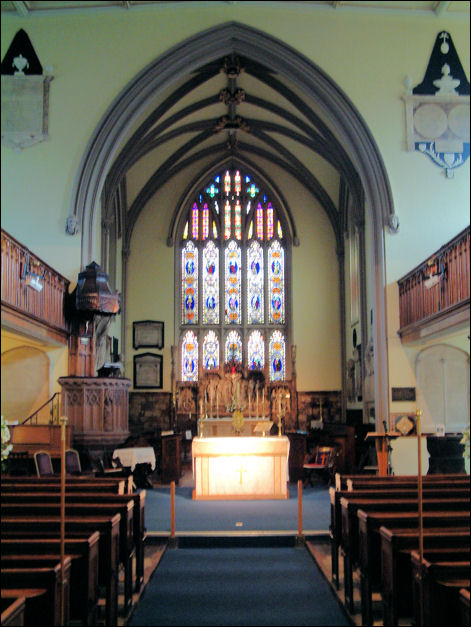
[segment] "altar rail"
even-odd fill
[[[8,316],[17,323],[25,318],[47,328],[50,332],[59,336],[62,341],[66,340],[68,335],[68,329],[64,313],[64,303],[65,295],[68,291],[69,281],[44,262],[2,229],[1,234],[1,293],[2,319]],[[37,291],[26,285],[23,277],[26,270],[40,276],[43,284],[41,291]]]
[[[438,322],[447,317],[454,316],[457,323],[466,317],[469,321],[470,283],[470,230],[468,226],[452,240],[442,247],[427,260],[422,263],[398,281],[399,291],[400,326],[399,335],[403,338],[412,333],[419,327],[432,322]],[[425,281],[429,275],[432,281]]]

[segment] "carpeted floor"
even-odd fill
[[[285,500],[237,501],[196,501],[191,498],[194,485],[190,466],[186,467],[175,491],[175,540],[162,552],[162,542],[168,541],[171,527],[171,505],[170,486],[154,482],[154,487],[146,492],[145,521],[148,542],[146,551],[149,570],[146,577],[146,584],[128,624],[136,626],[181,625],[259,625],[352,625],[351,621],[323,569],[317,565],[309,546],[296,541],[299,528],[298,485],[288,484],[290,498]],[[330,520],[330,504],[328,488],[323,482],[302,488],[302,530],[306,537],[314,537],[328,545],[328,531]],[[151,547],[156,542],[156,551]]]
[[[300,625],[347,625],[351,624],[328,583],[304,546],[299,547],[231,548],[169,548],[165,552],[145,589],[129,625],[141,626],[152,625],[220,625],[246,626],[279,625],[291,626]]]
[[[298,529],[298,489],[296,484],[288,484],[290,498],[285,500],[258,500],[196,501],[191,498],[194,484],[190,468],[186,468],[184,474],[175,490],[175,523],[176,533],[195,532],[271,531],[282,531],[295,533]],[[307,535],[311,532],[328,534],[330,519],[330,505],[328,489],[325,483],[320,482],[314,487],[309,486],[302,489],[302,528]],[[170,486],[154,483],[154,489],[147,490],[146,499],[146,528],[149,536],[170,533]]]

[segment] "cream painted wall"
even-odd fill
[[[401,99],[405,74],[412,75],[415,84],[422,79],[436,35],[442,28],[450,31],[466,72],[469,77],[469,21],[440,18],[361,16],[345,13],[307,9],[288,10],[274,6],[269,7],[269,22],[265,4],[200,5],[118,13],[78,14],[51,18],[31,17],[27,24],[28,33],[42,63],[53,66],[54,80],[51,85],[50,140],[17,154],[2,147],[2,199],[4,228],[73,281],[79,266],[79,238],[64,235],[64,224],[68,212],[74,178],[87,143],[104,112],[128,81],[148,63],[170,47],[201,30],[229,20],[237,20],[268,32],[295,47],[326,71],[350,97],[368,124],[378,144],[390,176],[397,210],[402,224],[400,235],[388,239],[388,269],[390,275],[402,274],[462,229],[468,221],[469,191],[469,162],[458,171],[455,181],[448,181],[424,156],[405,152],[404,109]],[[2,17],[2,58],[17,29],[26,25],[23,19]],[[445,209],[448,221],[439,229],[426,215],[442,216]],[[24,172],[28,172],[28,185],[24,185]]]
[[[290,11],[268,3],[201,6],[197,4],[140,11],[76,15],[61,17],[2,18],[1,52],[3,57],[17,29],[25,27],[43,65],[53,65],[50,101],[50,139],[18,153],[2,146],[2,227],[73,282],[80,268],[80,236],[68,237],[64,230],[74,182],[85,148],[105,111],[128,82],[152,60],[184,39],[216,24],[236,20],[262,30],[298,49],[331,76],[357,107],[372,132],[384,160],[401,225],[398,235],[386,235],[386,265],[389,286],[469,224],[469,159],[449,181],[425,156],[405,151],[403,80],[408,73],[416,84],[422,80],[436,35],[443,29],[450,31],[465,71],[469,78],[469,19],[365,16],[299,7]],[[157,239],[152,216],[155,198],[137,226],[133,239],[148,252],[144,265],[158,267],[160,276],[151,278],[132,260],[129,271],[130,296],[127,322],[128,342],[132,335],[132,320],[141,318],[166,319],[166,336],[173,319],[173,251],[165,246],[166,229],[159,230]],[[301,371],[310,367],[309,357],[300,357],[299,350],[313,328],[336,323],[332,316],[312,323],[311,314],[319,315],[313,305],[325,296],[322,284],[307,303],[295,296],[294,320],[295,342],[298,346],[298,373],[300,389],[340,387],[338,344],[334,345],[326,369],[303,381]],[[293,292],[297,294],[308,274],[309,263],[317,263],[336,286],[334,253],[324,256],[302,245],[293,251],[293,264],[303,272],[295,277]],[[391,385],[398,385],[405,372],[399,365],[405,358],[392,342],[392,321],[388,331],[393,347],[390,357]],[[328,223],[314,224],[312,214],[295,216],[301,226],[322,234],[329,239]],[[169,344],[166,340],[164,389],[169,387]],[[388,286],[390,320],[397,314],[397,304]],[[326,347],[312,338],[310,348],[316,353]],[[162,299],[157,306],[152,296],[158,292]]]
[[[328,218],[308,193],[299,186],[282,185],[285,178],[282,171],[272,166],[275,178],[289,201],[300,237],[300,246],[292,248],[293,279],[292,284],[293,342],[297,347],[297,377],[299,390],[337,390],[341,388],[340,364],[340,333],[338,275],[335,240]],[[177,197],[170,194],[175,191],[167,185],[159,196],[154,198],[144,210],[133,234],[128,271],[128,289],[126,370],[132,372],[133,355],[145,351],[132,349],[132,321],[146,319],[163,320],[165,324],[164,371],[163,389],[170,390],[170,349],[174,335],[174,249],[166,247],[166,239],[171,207]]]
[[[143,211],[133,233],[127,274],[126,345],[126,358],[125,363],[127,376],[132,379],[133,367],[133,355],[150,352],[163,355],[163,390],[170,390],[171,347],[173,343],[174,331],[174,249],[167,246],[167,235],[170,216],[164,190],[162,194],[153,198]],[[156,320],[164,322],[164,350],[144,349],[134,350],[132,346],[133,322],[141,320]]]
[[[299,391],[322,390],[340,390],[342,386],[341,381],[341,361],[339,283],[339,271],[334,234],[326,215],[317,207],[315,201],[301,190],[296,190],[296,194],[289,196],[300,238],[300,246],[292,249],[293,276],[292,283],[294,343],[297,347],[297,385]]]
[[[415,364],[417,356],[421,350],[436,344],[443,343],[460,349],[470,355],[469,339],[470,331],[469,325],[441,336],[423,340],[410,344],[402,344],[398,331],[400,327],[399,320],[399,292],[397,283],[390,283],[387,287],[387,294],[389,307],[388,326],[388,337],[390,380],[390,387],[416,387]],[[390,396],[390,412],[394,413],[401,412],[414,413],[418,408],[416,402],[405,402],[393,401]]]
[[[1,350],[2,356],[13,349],[25,348],[31,348],[39,350],[47,357],[49,372],[47,389],[44,389],[44,400],[48,399],[54,394],[61,391],[61,388],[57,381],[59,377],[64,375],[67,371],[68,365],[68,351],[67,347],[58,347],[43,343],[2,329],[1,336]],[[41,413],[40,421],[47,421],[47,417]],[[40,404],[31,407],[31,412],[37,410]],[[23,418],[28,417],[24,414]]]

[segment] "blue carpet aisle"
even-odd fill
[[[134,626],[213,625],[249,626],[278,625],[292,626],[301,625],[317,626],[326,625],[342,626],[351,624],[338,603],[334,594],[304,547],[288,548],[281,547],[253,548],[187,548],[167,549],[146,588],[136,611],[129,624]]]
[[[296,531],[298,527],[298,514],[297,485],[289,484],[290,498],[286,500],[246,501],[192,501],[192,487],[177,487],[175,491],[175,516],[177,532],[196,531]],[[328,533],[330,518],[330,501],[327,487],[322,484],[318,487],[308,487],[303,489],[303,528],[306,532],[311,531]],[[156,487],[146,493],[146,527],[149,535],[170,531],[170,487]]]

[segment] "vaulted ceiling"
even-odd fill
[[[127,215],[127,228],[130,233],[144,205],[165,185],[182,173],[186,174],[187,187],[181,191],[180,205],[208,172],[219,167],[246,166],[263,181],[289,210],[289,203],[276,181],[275,166],[304,186],[326,212],[337,234],[340,226],[338,206],[340,181],[344,181],[358,201],[361,195],[359,180],[351,161],[329,125],[299,93],[286,77],[278,75],[254,60],[235,55],[218,59],[193,72],[181,80],[144,115],[123,146],[110,172],[107,183],[105,205],[113,206],[112,199],[123,177],[139,170],[152,173],[141,180],[139,191],[130,200]],[[292,223],[294,241],[298,237]]]

